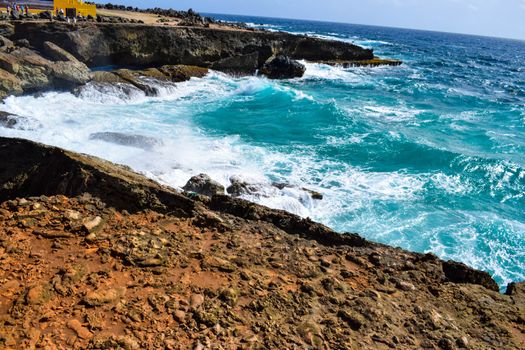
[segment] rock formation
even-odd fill
[[[15,24],[13,39],[28,39],[37,49],[46,41],[55,42],[89,66],[123,65],[136,66],[155,66],[180,64],[207,67],[226,58],[234,58],[251,54],[256,55],[259,69],[272,55],[282,54],[294,59],[304,59],[312,61],[329,60],[351,61],[373,59],[373,51],[347,43],[285,33],[259,31],[225,30],[192,27],[184,28],[131,24],[127,25],[117,24],[104,24],[84,23],[74,26],[62,23],[48,23],[20,22]],[[238,67],[240,71],[251,68],[250,64]]]
[[[165,349],[234,347],[266,348],[371,349],[524,349],[525,294],[522,282],[510,285],[506,295],[500,294],[489,275],[460,264],[442,261],[433,255],[412,253],[367,241],[355,234],[339,234],[324,226],[282,211],[273,210],[224,195],[203,196],[180,192],[160,185],[123,167],[102,160],[23,140],[0,138],[0,347],[7,349],[46,348],[101,349]]]
[[[301,77],[303,76],[307,68],[302,64],[296,61],[292,60],[288,57],[283,55],[278,55],[277,57],[269,59],[263,66],[261,69],[261,73],[265,75],[271,79],[283,79]]]
[[[11,45],[4,50],[0,50],[0,99],[10,94],[21,94],[25,92],[30,92],[53,89],[71,88],[88,82],[91,78],[89,68],[83,63],[79,61],[73,56],[52,42],[41,43],[41,52],[19,45],[17,46]]]
[[[361,65],[396,64],[401,62],[376,59],[372,51],[347,43],[279,32],[253,31],[237,28],[210,28],[195,25],[174,27],[124,23],[84,22],[74,25],[61,22],[31,21],[17,21],[0,24],[0,99],[12,94],[16,95],[54,89],[72,89],[88,82],[112,84],[125,83],[143,91],[147,96],[154,96],[159,92],[149,84],[142,82],[141,77],[177,82],[205,75],[208,68],[236,75],[253,75],[258,71],[273,79],[293,78],[303,76],[305,67],[296,61],[300,59],[343,65]],[[116,66],[117,70],[113,72],[90,72],[89,67]],[[124,66],[138,67],[138,70],[117,69]],[[187,15],[189,20],[204,18]]]

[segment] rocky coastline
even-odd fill
[[[506,295],[500,294],[497,285],[488,274],[452,261],[442,261],[432,254],[419,254],[367,241],[357,234],[337,233],[322,225],[283,211],[274,210],[221,193],[204,178],[193,181],[190,190],[206,193],[182,192],[158,184],[124,167],[99,159],[19,139],[0,138],[0,327],[0,346],[5,349],[58,348],[92,349],[283,348],[353,349],[523,349],[525,337],[525,284],[510,284]]]
[[[72,89],[101,79],[107,82],[108,78],[92,72],[92,68],[103,67],[132,67],[136,72],[132,76],[146,76],[162,80],[172,80],[172,75],[164,73],[168,67],[181,66],[199,67],[195,75],[199,77],[204,69],[211,69],[235,75],[252,75],[258,72],[274,79],[301,77],[306,69],[298,60],[344,65],[397,65],[402,62],[394,60],[385,60],[375,57],[372,51],[352,44],[278,32],[240,30],[227,27],[210,28],[191,26],[167,26],[127,23],[84,22],[75,24],[55,21],[0,21],[0,99],[10,96],[56,89]],[[139,89],[141,84],[134,79],[135,83],[120,77]],[[175,81],[182,81],[179,76]]]
[[[182,192],[155,182],[123,166],[92,157],[20,139],[0,138],[0,349],[222,349],[231,348],[264,349],[523,349],[525,345],[525,283],[512,283],[504,295],[489,274],[453,261],[443,261],[431,254],[419,254],[371,242],[354,233],[338,233],[325,226],[283,211],[273,210],[238,198],[241,194],[254,190],[255,185],[233,180],[227,190],[203,174],[189,180]],[[263,74],[274,80],[303,76],[304,67],[299,60],[341,65],[398,65],[399,61],[378,59],[372,51],[350,44],[291,34],[183,25],[175,27],[134,23],[88,22],[73,25],[60,22],[18,21],[0,23],[0,98],[64,88],[80,95],[86,84],[122,84],[154,97],[158,92],[150,81],[175,83],[206,75],[209,69],[236,75]],[[91,137],[129,144],[147,145],[156,140],[144,140],[138,135],[99,133]],[[23,128],[26,124],[23,118],[0,112],[0,127]],[[322,195],[303,188],[315,200],[322,200]],[[105,65],[111,69],[92,70]],[[273,184],[278,189],[288,184]]]

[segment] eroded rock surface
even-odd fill
[[[324,226],[288,213],[274,210],[224,195],[190,197],[146,179],[121,166],[28,141],[0,138],[0,340],[0,347],[8,349],[42,348],[141,349],[234,348],[407,349],[522,349],[525,345],[525,302],[522,284],[511,285],[507,296],[491,289],[493,282],[488,274],[440,260],[431,254],[417,254],[369,242],[356,235],[336,233]]]
[[[13,39],[28,39],[32,45],[38,48],[46,41],[52,41],[57,43],[80,60],[90,66],[120,65],[143,66],[156,66],[180,64],[207,67],[214,65],[218,70],[222,67],[227,71],[235,70],[241,73],[248,71],[255,72],[253,65],[255,58],[259,69],[272,55],[283,54],[293,59],[304,59],[313,61],[328,60],[363,60],[375,58],[371,50],[347,43],[277,32],[230,30],[188,27],[167,27],[133,24],[105,24],[83,23],[74,27],[61,23],[17,22],[15,26]],[[228,63],[225,59],[237,60],[236,64]]]
[[[52,42],[43,42],[41,47],[42,51],[39,52],[31,48],[20,45],[0,52],[0,98],[4,97],[10,94],[19,94],[52,89],[69,88],[87,83],[91,78],[89,68],[83,63],[79,61],[73,56]]]
[[[283,55],[279,55],[276,57],[271,59],[266,63],[264,65],[261,70],[261,73],[265,75],[271,79],[285,79],[301,77],[303,76],[307,68],[302,64],[289,58],[289,57]]]

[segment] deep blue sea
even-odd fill
[[[357,232],[369,239],[420,252],[432,252],[445,259],[455,259],[491,273],[502,287],[511,281],[525,280],[525,42],[473,36],[345,24],[234,16],[214,15],[223,20],[242,21],[271,30],[280,30],[345,41],[372,48],[378,56],[404,60],[401,67],[341,68],[305,62],[308,70],[302,79],[272,81],[259,77],[236,78],[212,71],[207,77],[175,85],[161,85],[162,95],[153,99],[133,90],[128,94],[118,86],[85,88],[77,97],[71,93],[53,92],[37,96],[9,97],[0,109],[31,118],[25,130],[0,129],[0,135],[23,137],[95,155],[130,166],[157,180],[175,187],[183,186],[190,176],[203,172],[227,186],[233,176],[257,185],[258,192],[245,198],[276,208],[281,208],[319,221],[337,230]],[[159,140],[155,147],[124,146],[91,138],[94,133],[107,131],[148,136]],[[302,188],[317,190],[325,196],[321,201],[313,201]],[[280,189],[270,186],[273,181],[296,186]]]

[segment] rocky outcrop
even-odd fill
[[[291,78],[302,77],[306,71],[306,67],[302,64],[283,55],[279,55],[276,57],[271,59],[263,65],[260,72],[266,76],[271,79],[287,79]]]
[[[29,118],[11,114],[6,112],[0,111],[0,127],[11,129],[30,130],[36,127],[41,125],[34,121]]]
[[[257,31],[227,30],[204,28],[167,27],[131,24],[127,25],[83,23],[73,27],[62,23],[45,23],[21,22],[15,24],[14,39],[28,39],[32,45],[38,48],[46,41],[52,41],[57,43],[80,60],[90,66],[120,65],[143,66],[156,66],[181,64],[208,67],[215,65],[228,71],[232,71],[232,64],[221,60],[237,57],[239,63],[237,69],[240,73],[248,71],[253,75],[253,62],[256,55],[259,69],[272,55],[284,54],[292,59],[305,59],[313,61],[326,60],[365,60],[374,58],[372,50],[364,49],[352,44],[284,33]]]
[[[202,78],[208,73],[208,69],[194,66],[176,65],[166,65],[156,68],[151,68],[140,70],[122,69],[118,69],[114,71],[96,71],[91,74],[90,79],[91,85],[95,85],[100,84],[104,85],[113,84],[126,84],[144,92],[146,96],[157,96],[159,93],[159,87],[162,82],[181,82],[186,81],[192,78]],[[81,87],[74,92],[80,95],[85,87]]]
[[[198,174],[200,175],[193,176],[186,184],[183,188],[184,191],[196,193],[202,195],[211,197],[215,195],[219,195],[224,194],[224,188],[221,184],[216,181],[212,180],[208,175],[204,174]]]
[[[195,203],[172,189],[161,186],[154,182],[132,172],[129,168],[118,166],[94,157],[84,156],[52,147],[48,147],[25,140],[0,138],[0,201],[19,196],[32,196],[58,194],[70,196],[77,196],[87,192],[101,199],[106,203],[111,206],[132,212],[148,208],[160,211],[166,211],[167,207],[171,207],[181,215],[190,216],[195,207]]]
[[[88,67],[73,56],[52,42],[45,42],[41,44],[41,52],[22,46],[13,46],[5,50],[0,50],[0,97],[4,97],[10,94],[18,94],[49,89],[71,88],[86,83],[90,80],[90,71]]]
[[[154,138],[141,135],[133,134],[127,134],[115,132],[99,132],[89,135],[90,139],[95,140],[99,140],[119,145],[138,148],[149,151],[158,146],[162,146],[162,142],[159,140]]]
[[[209,68],[235,75],[252,75],[258,71],[272,79],[294,78],[304,75],[305,67],[295,60],[301,59],[343,65],[360,65],[396,64],[400,62],[375,58],[372,51],[347,43],[279,32],[251,31],[240,29],[189,27],[166,27],[137,24],[83,22],[73,26],[62,22],[21,21],[0,25],[0,100],[10,94],[16,95],[51,89],[71,89],[91,81],[104,84],[124,83],[142,91],[148,96],[156,96],[159,92],[157,88],[143,81],[143,77],[165,81],[178,82],[206,75]],[[88,66],[122,66],[145,67],[140,69],[119,69],[113,72],[90,72]]]
[[[366,241],[357,235],[339,234],[315,222],[224,195],[208,197],[183,194],[149,180],[123,167],[94,158],[23,140],[0,138],[0,276],[8,276],[0,286],[2,305],[0,309],[0,347],[9,349],[44,348],[100,349],[105,348],[151,349],[202,348],[211,344],[230,347],[287,348],[292,344],[301,348],[382,349],[523,349],[525,330],[525,302],[522,282],[510,285],[506,296],[476,283],[488,284],[490,278],[475,270],[442,261],[431,254],[417,254]]]

